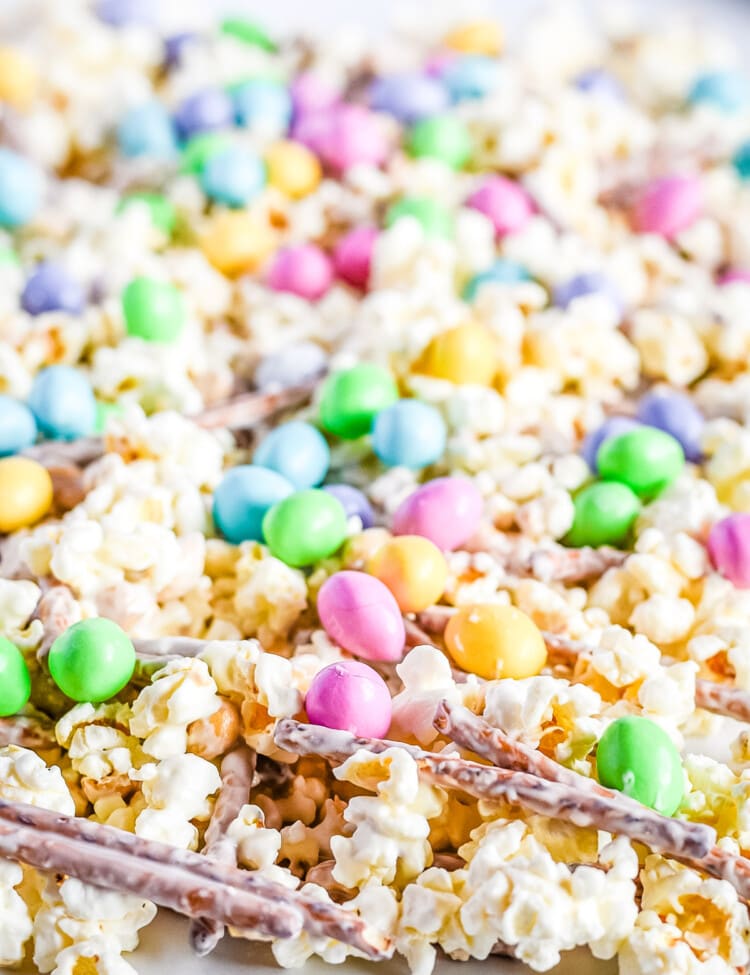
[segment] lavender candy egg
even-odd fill
[[[392,530],[395,535],[417,535],[427,538],[442,550],[453,550],[465,543],[475,532],[480,522],[483,506],[482,496],[472,481],[462,477],[442,477],[429,481],[406,498],[397,509],[393,517]]]
[[[21,305],[31,316],[53,311],[62,311],[72,315],[81,315],[85,305],[85,295],[82,287],[61,265],[51,262],[44,262],[37,267],[28,278],[21,296]]]
[[[391,697],[386,684],[377,672],[367,665],[358,661],[349,660],[334,663],[324,668],[315,676],[306,695],[305,706],[309,719],[312,723],[328,728],[347,731],[357,736],[368,737],[382,737],[387,733],[391,723],[392,709]]]
[[[750,513],[734,513],[714,524],[709,534],[707,547],[710,559],[715,569],[736,586],[743,589],[750,588]]]
[[[345,570],[333,574],[323,585],[318,593],[317,608],[321,623],[332,640],[347,651],[368,660],[397,661],[402,658],[405,644],[405,630],[401,612],[392,593],[379,579],[363,572]]]
[[[622,416],[613,416],[604,421],[598,428],[590,433],[584,440],[580,451],[583,458],[594,473],[598,472],[596,457],[599,449],[603,442],[612,437],[616,437],[628,432],[640,425],[636,420]]]
[[[323,490],[337,498],[344,508],[347,519],[356,516],[360,518],[363,530],[372,527],[375,522],[374,512],[368,500],[361,490],[347,484],[332,484],[323,486]]]
[[[233,106],[229,95],[221,89],[209,87],[196,91],[181,102],[174,116],[175,123],[182,137],[186,139],[201,132],[214,131],[231,126],[233,122]]]
[[[637,418],[642,423],[662,430],[672,435],[682,446],[687,459],[695,462],[700,460],[701,456],[700,440],[705,422],[703,415],[687,394],[676,392],[655,392],[647,395],[640,400],[637,412]]]
[[[609,300],[621,319],[623,312],[623,302],[619,293],[610,280],[602,273],[594,271],[579,274],[555,286],[553,296],[555,305],[565,309],[569,307],[576,299],[595,294],[604,296]]]
[[[450,98],[446,87],[437,79],[418,73],[403,73],[379,78],[374,82],[370,92],[370,104],[373,109],[390,114],[406,125],[411,125],[424,118],[442,113],[449,107]]]

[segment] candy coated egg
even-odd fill
[[[434,406],[412,399],[403,399],[377,413],[372,430],[372,444],[374,452],[383,463],[391,467],[400,466],[417,469],[427,466],[437,461],[444,453],[447,437],[446,425],[440,412]]]
[[[448,574],[448,567],[444,556],[429,539],[414,535],[404,535],[389,539],[377,548],[367,562],[367,572],[379,579],[391,591],[403,613],[421,612],[439,600],[443,594]]]
[[[700,441],[705,423],[703,415],[688,395],[674,391],[663,392],[659,391],[646,395],[640,400],[637,411],[637,417],[642,423],[662,430],[674,437],[681,445],[688,460],[695,461],[700,460],[701,454]]]
[[[149,102],[132,108],[122,117],[117,129],[117,138],[120,151],[127,157],[148,156],[161,159],[169,159],[177,154],[177,140],[173,123],[165,107],[160,102]]]
[[[489,218],[493,224],[497,236],[501,237],[518,232],[524,227],[533,214],[534,208],[531,198],[525,190],[517,181],[501,176],[490,176],[482,184],[468,199],[468,206],[479,211]]]
[[[320,422],[325,430],[343,439],[356,439],[370,432],[375,417],[378,413],[398,400],[398,390],[392,374],[378,365],[363,363],[348,369],[335,372],[328,377],[323,385],[320,401]]]
[[[492,92],[500,83],[500,65],[496,59],[485,55],[474,54],[452,59],[441,73],[441,79],[447,88],[453,101],[457,102],[481,98]]]
[[[318,592],[317,609],[321,623],[332,640],[348,652],[368,660],[397,661],[402,658],[405,644],[405,629],[400,609],[389,589],[379,579],[365,573],[344,570],[336,573],[329,577]]]
[[[53,497],[53,487],[51,478],[47,470],[40,464],[28,458],[17,456],[0,459],[0,468],[0,532],[7,533],[33,525],[46,515],[52,505]]]
[[[739,588],[750,588],[750,513],[734,513],[714,523],[710,531],[707,543],[708,553],[714,568]]]
[[[34,443],[37,435],[37,428],[33,413],[26,404],[7,395],[0,395],[0,457],[9,456],[20,452]]]
[[[3,45],[0,49],[0,102],[5,102],[14,108],[22,111],[28,108],[33,101],[37,90],[38,82],[38,74],[33,61],[21,51],[13,47]]]
[[[112,27],[123,27],[131,25],[149,25],[153,23],[154,17],[154,6],[151,0],[97,0],[96,7],[96,13],[100,20]]]
[[[478,323],[467,323],[450,329],[437,335],[431,340],[413,371],[458,384],[491,385],[497,370],[496,340],[489,328]]]
[[[471,140],[468,129],[462,121],[453,115],[439,115],[423,119],[415,124],[408,135],[407,146],[410,155],[416,158],[430,158],[438,160],[455,169],[461,169],[471,157]]]
[[[327,355],[317,343],[305,341],[292,345],[285,345],[278,351],[267,356],[258,364],[254,377],[257,390],[268,392],[304,385],[320,376],[325,372],[327,364]]]
[[[732,161],[738,176],[743,180],[750,178],[750,141],[744,141],[738,148],[732,158]]]
[[[0,717],[8,717],[16,714],[27,704],[31,693],[31,680],[28,668],[22,654],[14,644],[4,637],[0,636]]]
[[[670,240],[692,225],[701,215],[704,203],[704,193],[700,178],[693,176],[668,176],[656,180],[645,187],[635,207],[633,217],[635,228],[638,232],[658,234]]]
[[[566,309],[578,298],[591,295],[600,295],[608,299],[620,319],[623,313],[623,300],[616,288],[606,276],[599,272],[587,272],[575,276],[556,285],[553,292],[553,300],[558,307]]]
[[[477,530],[482,515],[483,503],[482,497],[474,483],[467,478],[455,476],[434,479],[421,486],[402,502],[393,514],[392,529],[395,535],[417,535],[427,538],[442,550],[451,550],[461,547]]]
[[[390,727],[392,710],[390,694],[385,683],[378,673],[369,666],[358,661],[341,661],[324,667],[313,679],[305,699],[305,708],[311,723],[333,729],[343,730],[360,737],[383,737]]]
[[[294,493],[275,504],[265,515],[262,526],[263,537],[273,556],[293,567],[307,566],[331,555],[338,550],[346,539],[347,521],[344,509],[340,502],[329,493],[317,488]]]
[[[747,106],[750,101],[750,86],[747,79],[737,71],[726,70],[708,72],[700,75],[695,79],[688,94],[688,102],[692,105],[708,105],[726,114],[732,114],[738,112]]]
[[[294,487],[285,477],[273,470],[255,465],[241,465],[228,470],[213,494],[213,517],[217,528],[226,539],[235,545],[247,540],[262,541],[262,522],[267,511],[275,504],[294,492]]]
[[[445,631],[445,644],[450,656],[461,669],[489,680],[508,678],[521,679],[538,675],[546,663],[547,649],[539,629],[527,615],[515,607],[495,604],[481,604],[461,607],[450,619]]]
[[[174,120],[181,138],[186,139],[198,133],[223,129],[232,125],[234,118],[233,106],[229,95],[220,88],[210,87],[195,92],[183,100],[178,106],[174,116]]]
[[[622,101],[625,96],[622,86],[612,74],[600,68],[592,68],[580,73],[574,80],[574,85],[578,90],[598,98],[609,99],[616,101]]]
[[[92,618],[83,620],[71,626],[54,640],[49,652],[48,659],[49,672],[55,683],[65,695],[75,701],[97,703],[112,698],[124,688],[132,677],[135,668],[136,656],[133,643],[121,628],[111,620],[103,618]]]
[[[41,204],[43,187],[43,181],[41,173],[37,167],[24,157],[6,148],[0,147],[0,226],[11,229],[28,223],[33,217]]]
[[[502,29],[499,24],[494,21],[482,19],[468,22],[457,27],[447,34],[444,40],[445,46],[453,50],[471,54],[482,54],[490,56],[496,56],[502,51],[504,39]]]
[[[181,31],[167,36],[164,40],[164,63],[169,68],[173,68],[181,64],[188,48],[198,40],[198,36],[195,32],[189,31]]]
[[[275,291],[292,293],[311,301],[320,299],[329,289],[333,280],[333,270],[331,262],[325,252],[314,244],[307,243],[286,247],[278,251],[271,265],[268,275],[268,284]]]
[[[44,262],[37,267],[27,280],[21,296],[21,305],[31,316],[53,311],[62,311],[72,315],[80,315],[85,305],[85,295],[81,286],[61,265],[51,262]]]
[[[221,33],[231,37],[251,47],[256,47],[271,54],[277,50],[277,46],[263,27],[256,22],[244,17],[230,16],[221,21],[220,28]]]
[[[176,224],[177,216],[175,207],[163,194],[144,191],[130,193],[123,197],[118,206],[117,212],[124,212],[134,206],[142,206],[146,208],[153,226],[162,232],[167,237],[171,236]]]
[[[685,788],[683,768],[679,752],[666,732],[650,719],[641,716],[629,715],[615,719],[605,730],[597,746],[596,756],[598,781],[606,787],[617,790],[666,816],[672,816],[680,806]]]
[[[186,311],[183,297],[179,290],[171,283],[140,276],[130,281],[122,292],[122,304],[127,334],[151,342],[172,342],[180,335],[186,320]]]
[[[367,287],[370,276],[373,252],[378,235],[378,228],[367,226],[359,226],[350,231],[340,239],[334,251],[333,258],[333,265],[337,276],[349,284],[363,289]]]
[[[282,424],[268,433],[255,451],[254,464],[277,471],[290,482],[297,491],[318,485],[324,479],[330,465],[330,452],[327,442],[320,432],[311,424],[301,421],[291,421]]]
[[[82,372],[70,366],[56,365],[41,370],[34,379],[27,402],[34,415],[39,428],[46,436],[53,439],[70,440],[90,435],[94,428],[96,417],[96,401],[89,382]]]
[[[593,472],[598,474],[598,468],[596,464],[596,459],[599,448],[604,441],[635,429],[639,426],[638,422],[630,417],[614,416],[607,419],[596,429],[586,436],[581,447],[581,455]]]
[[[302,72],[293,79],[290,86],[290,93],[293,105],[293,111],[297,115],[324,110],[332,107],[338,100],[338,91],[323,78],[313,72]]]
[[[373,113],[360,105],[342,104],[329,110],[330,119],[322,134],[321,152],[325,163],[336,172],[341,173],[357,164],[382,165],[388,153],[388,142],[380,119]]]
[[[218,212],[209,222],[201,240],[201,247],[209,262],[222,273],[231,276],[254,271],[263,263],[274,250],[276,243],[276,235],[272,228],[257,215],[244,210],[230,211]]]
[[[565,540],[566,545],[577,547],[589,546],[596,547],[604,545],[619,546],[625,542],[640,511],[640,502],[637,496],[627,485],[614,481],[601,481],[588,486],[576,494],[574,501],[575,514],[573,524]]]
[[[206,163],[200,175],[201,185],[208,198],[231,207],[240,207],[245,205],[263,190],[266,180],[265,166],[259,157],[250,152],[237,147],[233,147],[211,157]]]
[[[473,276],[467,283],[463,292],[464,299],[469,302],[474,301],[482,287],[489,284],[513,285],[531,280],[531,276],[525,267],[511,260],[500,258],[495,261],[491,267]]]
[[[265,157],[268,181],[270,185],[275,187],[281,192],[293,199],[298,199],[310,194],[316,189],[322,179],[322,170],[320,162],[317,157],[311,150],[301,143],[290,140],[284,140],[271,145],[266,151]]]
[[[347,484],[329,484],[324,486],[323,490],[337,498],[343,506],[348,519],[355,516],[361,520],[363,530],[369,528],[374,524],[375,518],[372,507],[363,492]]]
[[[210,159],[232,148],[233,142],[227,133],[222,131],[209,131],[195,134],[186,141],[182,151],[180,171],[199,176]]]
[[[276,136],[284,134],[289,126],[292,114],[292,98],[287,88],[275,80],[264,78],[255,78],[241,84],[232,92],[232,100],[237,123],[267,136]]]
[[[420,73],[404,73],[386,76],[376,79],[370,91],[370,104],[373,109],[391,114],[403,124],[410,125],[424,118],[440,114],[448,108],[450,100],[445,85],[436,79]]]
[[[718,284],[723,286],[735,283],[750,283],[750,270],[739,268],[732,268],[722,273],[718,278]]]
[[[650,499],[656,496],[677,478],[684,466],[685,460],[684,452],[678,441],[671,435],[652,427],[641,426],[636,429],[605,440],[597,451],[596,462],[600,475],[603,479],[617,481],[626,484],[641,498]]]
[[[401,219],[410,218],[417,221],[426,237],[437,237],[452,238],[454,233],[454,222],[452,214],[437,201],[426,197],[404,197],[391,205],[388,209],[385,216],[385,225],[388,229]]]

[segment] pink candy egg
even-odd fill
[[[443,477],[430,481],[419,488],[404,500],[393,516],[392,530],[395,535],[418,535],[427,538],[442,550],[450,550],[458,548],[468,540],[478,527],[483,507],[482,497],[475,485],[464,477]]]
[[[365,289],[369,281],[373,249],[379,232],[375,227],[361,226],[352,230],[341,239],[334,250],[333,262],[336,273],[343,280],[356,287]]]
[[[633,218],[636,230],[640,232],[658,234],[670,239],[692,225],[702,212],[704,200],[703,188],[700,180],[694,176],[670,176],[656,180],[645,187],[635,207]]]
[[[292,293],[309,300],[316,300],[323,296],[330,287],[333,279],[333,271],[330,259],[320,248],[311,244],[302,244],[281,249],[275,256],[268,275],[268,284],[275,291]]]
[[[305,699],[305,706],[310,722],[332,729],[345,730],[357,736],[370,737],[383,737],[390,727],[392,712],[391,697],[385,682],[370,666],[357,661],[341,661],[323,668],[313,679]]]
[[[324,628],[333,641],[351,653],[369,660],[398,661],[403,655],[405,640],[404,624],[399,607],[390,591],[379,579],[365,573],[346,570],[335,573],[321,587],[317,600],[318,615]]]
[[[709,556],[714,567],[738,588],[750,588],[750,514],[742,513],[735,513],[715,523],[710,531],[707,544]]]
[[[744,283],[750,283],[750,270],[744,269],[736,268],[725,271],[718,279],[718,284],[722,285],[726,285],[739,282]]]
[[[338,101],[338,94],[334,88],[318,75],[311,72],[303,72],[292,80],[290,89],[295,115],[298,116],[330,108]]]
[[[529,195],[519,183],[502,176],[491,176],[469,198],[468,205],[484,214],[492,221],[497,236],[503,236],[517,232],[527,223],[534,211],[533,203]]]

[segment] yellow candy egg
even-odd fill
[[[367,571],[382,581],[393,594],[402,612],[406,613],[422,611],[435,603],[443,595],[448,573],[448,568],[445,558],[438,548],[428,539],[414,535],[404,535],[392,538],[377,548],[367,563]]]
[[[53,497],[53,487],[51,477],[45,467],[33,460],[18,455],[0,460],[0,532],[7,533],[32,525],[41,519],[51,508]]]
[[[453,50],[468,54],[478,54],[490,56],[498,56],[502,51],[504,39],[503,32],[499,24],[491,20],[478,20],[459,25],[444,38],[444,45]]]
[[[32,61],[22,52],[13,47],[1,46],[0,51],[0,102],[6,102],[18,109],[26,109],[32,102],[37,91],[38,77],[36,69]]]
[[[450,620],[445,632],[446,647],[451,657],[461,669],[487,679],[512,678],[521,679],[539,674],[547,659],[547,648],[539,629],[527,615],[515,607],[495,604],[481,604],[461,608]]]
[[[312,193],[318,186],[322,177],[321,165],[317,157],[303,144],[289,140],[281,140],[272,145],[267,151],[265,158],[267,169],[268,182],[290,198],[297,199]]]
[[[271,226],[260,217],[245,211],[222,211],[212,218],[201,240],[202,250],[211,264],[225,274],[230,276],[256,270],[270,255],[276,247],[276,236]]]
[[[497,370],[497,357],[494,336],[488,328],[478,323],[467,323],[453,328],[435,336],[428,345],[414,371],[459,384],[491,385]]]

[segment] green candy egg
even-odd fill
[[[385,218],[385,226],[390,227],[400,219],[406,217],[412,217],[420,223],[426,236],[452,238],[454,230],[453,217],[440,203],[430,198],[422,197],[405,197],[393,203],[388,209]]]
[[[673,436],[656,428],[643,426],[604,441],[597,452],[596,463],[600,475],[604,480],[621,482],[631,488],[642,499],[653,499],[680,475],[685,463],[685,456],[681,445]]]
[[[684,779],[680,754],[666,732],[649,719],[638,716],[624,716],[612,722],[601,737],[596,754],[598,780],[602,785],[620,791],[666,816],[672,816],[682,801],[684,790]]]
[[[152,224],[168,237],[172,235],[176,222],[176,211],[174,206],[163,194],[143,191],[144,192],[136,192],[126,195],[120,202],[117,208],[117,212],[123,212],[135,203],[142,203],[148,208]]]
[[[74,701],[96,703],[111,699],[125,687],[133,675],[136,659],[133,643],[117,624],[105,618],[91,618],[79,622],[70,627],[53,642],[48,655],[48,667],[53,680],[62,692]]]
[[[334,553],[346,540],[347,520],[343,506],[334,496],[320,489],[310,489],[292,494],[272,506],[264,516],[262,527],[263,537],[273,556],[293,567],[308,566]]]
[[[240,17],[228,17],[221,22],[220,29],[221,33],[231,36],[245,44],[256,47],[268,52],[273,52],[277,50],[277,46],[262,27],[253,21]]]
[[[390,372],[376,365],[364,363],[348,369],[333,373],[324,383],[320,403],[320,422],[327,431],[343,439],[356,439],[369,433],[376,415],[382,410],[399,400],[398,390],[394,379]]]
[[[565,540],[566,545],[577,547],[587,546],[598,547],[604,545],[618,546],[624,543],[640,510],[640,501],[633,491],[626,485],[615,481],[594,483],[583,489],[574,497],[574,507],[575,511],[573,524]]]
[[[172,284],[141,276],[133,279],[124,289],[122,299],[127,334],[154,342],[171,342],[177,338],[185,323],[186,315],[183,297],[177,288]]]
[[[15,714],[25,706],[29,699],[31,692],[31,680],[28,668],[23,656],[16,646],[4,637],[0,637],[0,717],[7,717]]]
[[[232,139],[224,132],[209,131],[196,134],[187,141],[182,152],[180,171],[184,173],[190,173],[194,175],[200,175],[207,163],[212,157],[221,153],[232,146]]]
[[[428,117],[417,123],[410,132],[407,145],[409,153],[415,157],[426,157],[438,159],[454,169],[461,169],[470,158],[472,147],[468,130],[461,120],[451,115]]]

